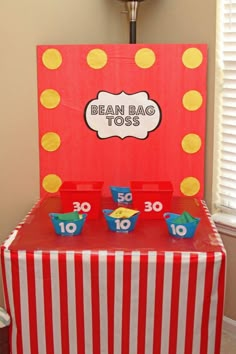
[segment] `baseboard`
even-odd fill
[[[236,321],[229,318],[225,316],[223,318],[223,330],[224,330],[230,333],[235,336],[236,336]]]

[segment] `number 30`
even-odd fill
[[[163,208],[163,204],[161,202],[157,201],[153,202],[153,203],[149,201],[146,201],[144,202],[145,206],[144,211],[147,212],[152,212],[150,211],[158,212],[162,210]]]
[[[74,211],[76,211],[81,212],[79,211],[85,212],[89,212],[91,210],[91,206],[90,203],[86,202],[81,202],[83,203],[77,202],[73,202]]]

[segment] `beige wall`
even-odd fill
[[[38,142],[36,79],[36,44],[127,43],[129,40],[129,29],[127,16],[120,13],[124,7],[124,3],[114,0],[43,0],[39,1],[25,0],[1,0],[0,23],[0,117],[1,121],[0,136],[0,164],[1,168],[0,179],[1,197],[0,210],[0,239],[3,240],[29,210],[38,198],[39,191]],[[137,25],[137,43],[207,43],[209,47],[207,127],[206,172],[206,190],[205,197],[210,208],[211,206],[212,167],[213,132],[214,70],[216,0],[201,0],[197,2],[193,0],[146,0],[140,4]],[[3,301],[0,296],[0,306]]]

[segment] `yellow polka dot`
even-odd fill
[[[51,109],[55,108],[59,105],[60,101],[60,94],[55,90],[51,89],[47,89],[43,91],[40,96],[40,101],[43,107],[44,106],[46,108]]]
[[[198,110],[201,106],[203,102],[203,100],[202,96],[198,91],[194,90],[189,90],[191,91],[186,92],[183,97],[183,100],[182,100],[184,108],[190,111],[194,111]]]
[[[182,183],[181,181],[180,189],[182,193],[186,196],[193,196],[197,194],[199,192],[200,188],[200,183],[198,179],[194,177],[188,177],[184,179],[183,179]]]
[[[41,144],[43,148],[47,151],[51,151],[49,152],[55,151],[60,147],[61,141],[60,136],[56,133],[52,132],[48,132],[43,135],[41,139]]]
[[[184,51],[182,58],[182,61],[185,67],[189,68],[190,69],[194,69],[200,66],[203,60],[203,56],[201,51],[199,49],[195,48],[190,48]]]
[[[196,134],[191,133],[186,135],[185,135],[183,139],[182,140],[181,144],[183,149],[186,153],[193,154],[197,152],[198,152],[201,147],[201,138]]]
[[[88,53],[87,58],[87,62],[90,67],[94,69],[100,69],[104,67],[107,63],[107,55],[105,51],[100,49],[93,49]]]
[[[54,70],[60,67],[62,62],[62,57],[60,52],[56,49],[50,48],[52,49],[47,49],[43,54],[42,59],[42,63],[43,61],[44,66],[51,70]]]
[[[137,51],[135,55],[135,62],[138,67],[145,69],[149,68],[155,63],[156,59],[155,53],[150,49],[146,48],[142,48]]]
[[[45,191],[49,193],[54,193],[58,192],[59,189],[62,183],[62,181],[60,177],[54,174],[50,174],[46,176],[45,176],[42,182],[42,185]]]

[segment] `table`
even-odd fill
[[[201,218],[197,231],[192,239],[175,239],[168,234],[165,220],[139,220],[134,231],[128,234],[115,233],[109,232],[103,216],[96,220],[87,220],[81,235],[72,237],[57,236],[54,232],[48,213],[61,211],[60,199],[56,197],[49,197],[39,201],[1,246],[2,277],[7,311],[11,314],[10,342],[12,354],[77,354],[200,354],[219,354],[223,311],[225,279],[225,266],[226,254],[221,240],[204,201],[188,197],[173,197],[172,212],[181,213],[186,210],[192,215]],[[103,206],[111,205],[111,201],[103,200]]]

